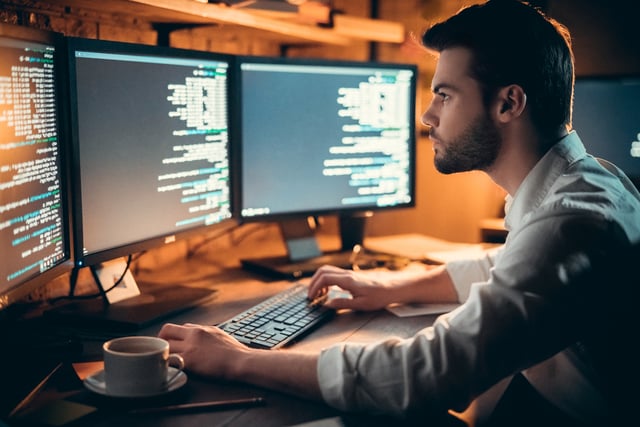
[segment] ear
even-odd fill
[[[500,89],[496,97],[494,110],[498,121],[505,123],[521,116],[526,106],[526,94],[520,85],[511,84]]]

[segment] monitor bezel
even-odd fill
[[[68,112],[63,101],[66,91],[66,67],[64,41],[64,35],[57,32],[38,29],[0,22],[0,37],[35,43],[49,44],[55,47],[56,53],[54,61],[55,96],[57,107],[57,127],[59,138],[60,168],[62,207],[62,218],[66,229],[64,234],[65,246],[64,258],[44,272],[36,272],[4,290],[0,290],[0,312],[1,312],[29,296],[33,291],[44,286],[59,277],[70,272],[74,267],[74,247],[71,196],[71,191],[69,167],[70,163],[70,154],[68,142],[68,131],[66,124]]]
[[[237,176],[237,193],[235,198],[236,204],[233,209],[237,214],[239,223],[280,222],[310,217],[337,216],[345,218],[367,217],[377,212],[382,212],[412,208],[416,206],[417,135],[416,116],[416,105],[418,70],[418,65],[411,63],[388,62],[374,61],[355,61],[319,58],[280,57],[245,55],[238,55],[235,70],[238,101],[234,107],[234,113],[237,143],[233,146],[234,169]],[[244,140],[241,109],[243,100],[242,73],[241,66],[246,63],[261,64],[284,64],[354,68],[391,69],[400,69],[413,71],[410,87],[410,96],[409,115],[412,123],[409,143],[410,165],[409,177],[411,189],[411,201],[403,204],[380,206],[361,206],[353,207],[339,206],[323,209],[314,209],[246,216],[242,215],[243,203],[243,187],[245,183],[242,178],[244,165],[242,155]]]
[[[231,217],[214,224],[204,225],[200,224],[184,229],[156,235],[89,253],[83,253],[82,189],[79,153],[78,121],[75,60],[75,50],[94,50],[106,53],[134,54],[220,61],[226,61],[229,65],[229,74],[227,78],[227,97],[229,144],[230,168],[233,163],[231,148],[233,131],[230,113],[234,102],[232,94],[233,83],[234,56],[220,53],[171,47],[76,37],[67,37],[68,94],[70,115],[70,136],[72,157],[72,202],[74,217],[74,232],[75,264],[77,268],[92,266],[147,250],[152,249],[214,231],[221,231],[232,228],[237,225],[237,218],[233,209],[235,205],[234,176],[230,173],[230,187]]]

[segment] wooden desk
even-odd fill
[[[94,394],[83,388],[81,383],[65,395],[65,400],[81,403],[96,407],[98,411],[79,420],[73,426],[112,426],[116,425],[139,426],[259,426],[263,427],[291,425],[338,416],[347,425],[381,425],[398,424],[398,420],[372,415],[342,413],[322,403],[313,402],[244,384],[208,380],[190,375],[184,387],[170,395],[154,401],[146,402],[109,399]],[[201,253],[192,258],[146,272],[140,270],[137,274],[138,280],[160,280],[166,283],[174,281],[193,286],[209,287],[218,291],[216,298],[204,305],[183,313],[169,320],[175,323],[191,322],[205,324],[216,324],[292,285],[289,281],[273,280],[244,271],[237,267],[226,265],[222,268],[210,251]],[[433,322],[436,316],[400,318],[384,310],[377,312],[359,313],[347,311],[340,314],[334,319],[291,347],[303,350],[317,350],[334,343],[348,341],[369,342],[393,335],[407,338]],[[126,413],[126,409],[137,406],[145,406],[252,397],[263,396],[266,400],[266,405],[252,408],[187,414],[133,415]],[[155,335],[162,325],[158,324],[138,332],[145,335]]]

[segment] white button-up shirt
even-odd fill
[[[463,410],[477,397],[505,378],[520,371],[542,395],[572,416],[594,424],[605,416],[607,409],[599,375],[590,359],[590,348],[606,354],[605,341],[589,335],[599,308],[597,298],[581,297],[590,294],[579,281],[571,281],[571,256],[577,254],[593,254],[640,240],[640,195],[631,182],[616,168],[587,154],[577,134],[572,132],[550,149],[526,177],[513,198],[508,197],[505,221],[509,234],[504,246],[498,251],[477,259],[451,262],[446,267],[453,280],[462,305],[450,313],[440,316],[433,325],[406,339],[392,337],[381,342],[365,344],[341,343],[323,350],[319,359],[318,374],[322,394],[326,402],[340,409],[397,414],[436,413],[448,409]]]

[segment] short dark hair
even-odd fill
[[[574,62],[569,31],[562,25],[527,3],[515,0],[490,0],[485,3],[464,8],[455,15],[426,29],[421,41],[426,48],[439,52],[449,48],[462,47],[470,49],[472,54],[471,76],[480,83],[486,105],[491,101],[500,88],[510,84],[516,84],[522,87],[526,94],[533,123],[542,137],[548,140],[556,135],[559,129],[570,127],[574,77]]]

